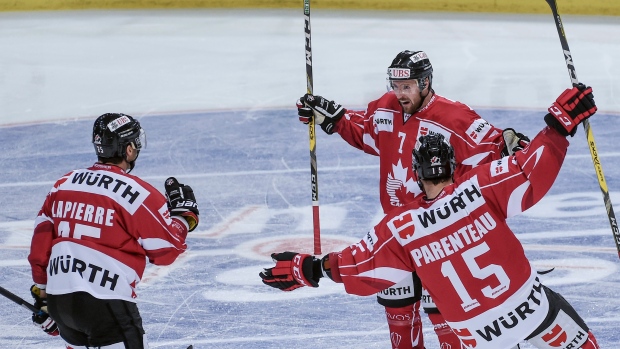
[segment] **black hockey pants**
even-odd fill
[[[68,343],[78,346],[97,347],[120,343],[124,343],[126,349],[144,349],[143,337],[144,332],[140,315],[136,303],[120,300],[108,300],[98,299],[85,292],[77,292],[62,295],[48,295],[48,310],[51,317],[56,321],[62,338]]]

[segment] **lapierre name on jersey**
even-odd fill
[[[121,173],[91,168],[72,171],[52,192],[76,193],[71,195],[55,196],[51,204],[51,217],[56,223],[58,237],[82,240],[86,237],[93,239],[105,239],[102,232],[106,229],[116,229],[119,207],[111,206],[112,202],[119,205],[133,216],[150,195],[150,191],[133,178]],[[48,289],[55,294],[60,294],[78,291],[84,291],[103,299],[110,298],[118,298],[132,301],[136,296],[134,289],[140,278],[134,269],[120,261],[101,252],[73,241],[61,241],[53,245],[47,269],[48,279]],[[93,200],[91,194],[106,197],[113,201]]]

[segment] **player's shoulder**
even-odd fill
[[[445,109],[449,109],[454,110],[461,111],[467,114],[473,114],[477,115],[473,108],[462,102],[453,100],[450,99],[441,95],[435,94],[433,104]]]
[[[85,168],[81,168],[83,169],[75,169],[68,172],[61,177],[56,180],[53,186],[54,190],[57,189],[63,184],[77,172],[82,172],[88,170]]]
[[[495,185],[502,182],[507,178],[513,175],[517,165],[514,156],[509,156],[491,161],[469,169],[466,172],[455,175],[455,183],[459,185],[464,182],[470,181],[475,182],[477,186],[483,187]]]
[[[154,192],[156,193],[160,193],[155,187],[146,181],[136,175],[135,175],[128,173],[123,173],[124,176],[131,179],[137,183],[145,189],[152,193]]]
[[[377,112],[386,112],[390,113],[397,114],[401,113],[401,107],[394,93],[390,91],[391,92],[387,92],[377,99],[370,102],[367,106],[365,113],[369,119],[367,120],[372,120]]]
[[[369,106],[373,106],[376,108],[384,108],[389,109],[400,110],[400,105],[396,96],[393,91],[385,92],[382,96],[375,100],[369,103]]]

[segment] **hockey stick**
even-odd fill
[[[613,208],[610,198],[608,189],[602,167],[598,156],[598,152],[588,118],[582,122],[585,130],[594,167],[597,175],[598,181],[606,209],[608,218],[614,238],[619,258],[620,256],[620,233]],[[568,72],[573,86],[579,85],[576,72],[560,16],[558,12],[556,0],[545,0],[549,5],[554,16],[556,26],[563,51]]]
[[[316,145],[315,122],[314,118],[311,118],[308,124],[309,128],[309,140],[311,171],[311,179],[313,218],[314,242],[314,255],[321,255],[320,227],[319,214],[318,176],[316,153]],[[310,12],[310,0],[304,0],[305,36],[307,91],[308,94],[313,94],[312,54],[311,48],[311,35]]]
[[[33,313],[37,313],[41,310],[36,308],[31,304],[20,297],[16,295],[2,287],[0,287],[0,294],[11,300],[21,306],[33,312]]]

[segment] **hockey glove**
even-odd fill
[[[346,113],[346,109],[333,101],[330,101],[320,96],[315,96],[310,94],[306,94],[297,101],[299,120],[306,124],[310,122],[311,118],[314,117],[317,124],[328,134],[333,134],[335,125],[342,117]]]
[[[322,277],[321,260],[307,254],[301,254],[293,252],[285,252],[281,253],[273,253],[271,256],[276,265],[272,268],[265,269],[259,274],[264,284],[285,291],[291,291],[300,287],[306,286],[311,287],[318,287],[320,278]]]
[[[41,290],[36,285],[32,285],[30,289],[31,294],[35,301],[34,307],[40,310],[32,315],[32,320],[35,326],[39,327],[45,332],[49,335],[54,336],[58,336],[59,332],[58,328],[54,320],[48,315],[47,310],[47,299],[41,297]]]
[[[513,155],[516,151],[521,150],[527,146],[530,142],[529,138],[521,133],[517,133],[514,129],[508,128],[503,131],[503,137],[505,145],[501,152],[501,157]]]
[[[190,233],[196,228],[199,222],[199,213],[198,206],[192,189],[189,185],[180,184],[173,176],[165,180],[165,189],[168,206],[171,216],[179,216],[184,218],[188,224]]]
[[[580,83],[571,89],[565,90],[548,109],[549,113],[544,118],[545,122],[551,127],[555,129],[561,134],[565,136],[571,135],[571,137],[575,134],[578,124],[593,115],[597,111],[592,92],[592,88]]]

